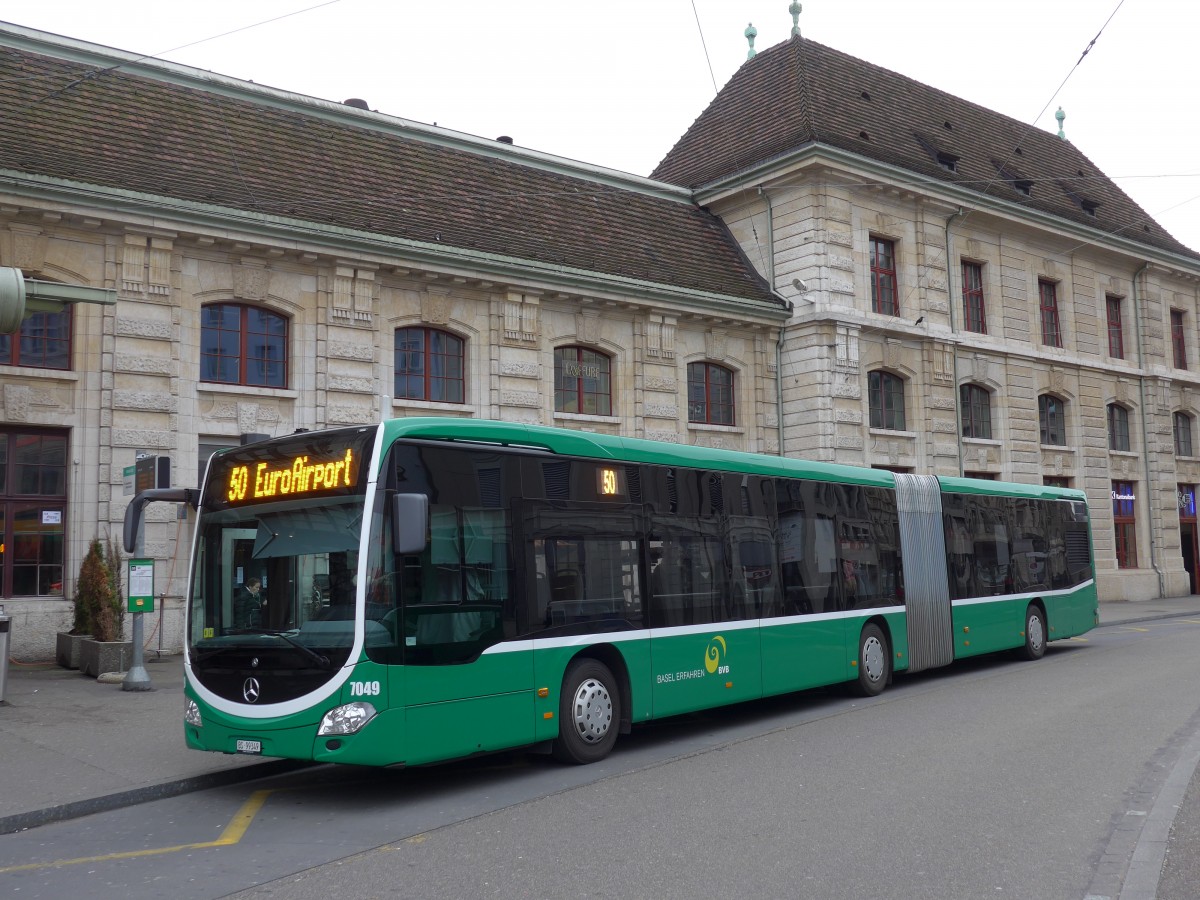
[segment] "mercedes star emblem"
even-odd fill
[[[257,701],[261,693],[259,681],[255,677],[251,677],[246,679],[243,686],[243,696],[248,703],[253,703]]]

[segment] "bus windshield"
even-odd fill
[[[322,505],[301,501],[217,512],[204,518],[192,588],[188,643],[192,665],[229,665],[222,652],[234,648],[278,651],[276,665],[286,668],[335,668],[344,664],[353,641],[357,562],[363,507],[361,497]]]
[[[300,696],[323,683],[348,661],[355,637],[356,582],[372,429],[346,429],[328,432],[298,434],[286,439],[236,448],[214,455],[204,486],[189,599],[187,634],[188,661],[196,678],[213,692],[239,702],[272,703]],[[267,679],[261,695],[243,696],[247,674],[288,673],[286,678]]]

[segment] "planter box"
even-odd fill
[[[56,632],[56,663],[67,669],[80,669],[81,645],[84,640],[90,640],[92,635],[78,635],[67,632]]]
[[[87,639],[81,642],[80,669],[83,674],[96,677],[104,673],[126,671],[132,663],[133,641],[103,642]]]

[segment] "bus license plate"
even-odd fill
[[[236,741],[236,752],[246,754],[261,754],[262,750],[261,741],[253,740],[242,740],[240,739]]]

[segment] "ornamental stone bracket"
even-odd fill
[[[271,273],[264,264],[253,261],[243,261],[242,264],[233,266],[233,293],[236,298],[257,302],[265,301],[269,293]]]
[[[648,317],[646,329],[646,356],[670,359],[675,356],[675,340],[677,321],[675,317],[656,314],[652,314]]]
[[[717,361],[724,361],[728,355],[728,334],[726,330],[713,328],[706,333],[705,338],[706,354],[709,359]]]
[[[375,279],[375,270],[346,264],[336,265],[332,278],[329,317],[330,324],[368,328],[373,327],[373,312],[375,304],[377,283]],[[423,303],[422,314],[424,318],[425,312]]]
[[[539,298],[535,295],[529,295],[516,292],[509,292],[503,304],[504,323],[503,328],[503,336],[506,341],[530,343],[537,341],[539,318]]]

